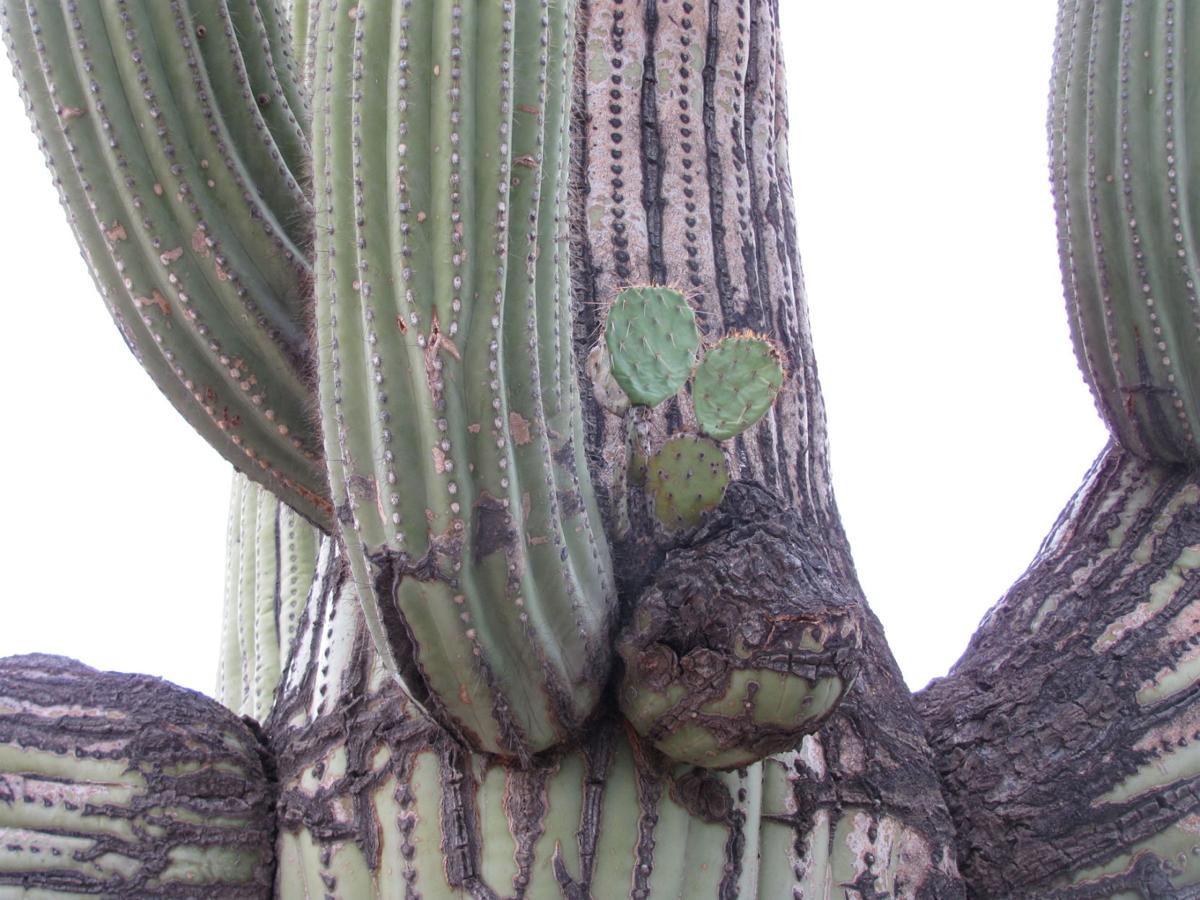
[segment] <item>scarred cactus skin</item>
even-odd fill
[[[670,553],[639,600],[617,644],[624,665],[619,691],[621,709],[636,730],[667,756],[679,762],[716,769],[733,769],[795,746],[833,711],[854,678],[859,641],[858,604],[851,586],[839,581],[801,518],[759,485],[740,482],[731,485],[719,510],[709,518],[685,548]]]
[[[193,4],[152,0],[60,4],[46,0],[3,4],[3,32],[29,112],[89,269],[128,346],[170,401],[218,451],[319,525],[333,526],[317,432],[312,421],[307,312],[312,271],[302,251],[312,210],[297,179],[308,153],[302,111],[293,108],[279,80],[272,48],[282,48],[278,17],[263,15],[253,0]]]
[[[0,659],[0,887],[0,897],[219,898],[269,898],[273,881],[274,789],[263,764],[265,748],[242,721],[212,700],[149,676],[103,673],[64,657],[33,655]]]
[[[605,329],[605,338],[612,375],[633,404],[654,407],[682,389],[692,370],[699,345],[699,336],[693,311],[682,293],[671,288],[639,285],[621,291],[608,311]]]
[[[785,374],[779,351],[767,338],[749,332],[728,335],[706,351],[695,373],[692,393],[696,416],[701,431],[717,440],[727,440],[745,431],[757,423],[773,404],[784,382]]]
[[[1195,168],[1187,155],[1198,120],[1194,103],[1200,68],[1196,52],[1198,21],[1190,2],[1084,2],[1061,6],[1049,118],[1051,149],[1050,167],[1056,202],[1061,264],[1075,351],[1103,418],[1121,445],[1143,458],[1172,463],[1200,461],[1200,345],[1196,344],[1200,315],[1200,253],[1195,202]]]
[[[598,702],[610,662],[615,600],[611,567],[583,456],[584,442],[572,352],[566,238],[566,152],[574,4],[527,0],[498,4],[364,2],[325,4],[316,39],[314,123],[321,407],[333,494],[358,589],[375,636],[414,699],[471,747],[519,760],[575,736]]]

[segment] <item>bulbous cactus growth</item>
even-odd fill
[[[820,555],[818,542],[795,513],[779,507],[776,497],[757,485],[732,484],[719,510],[704,524],[687,548],[670,553],[641,598],[617,646],[625,667],[620,685],[620,708],[637,730],[670,759],[708,768],[734,769],[798,745],[836,707],[856,673],[856,652],[860,645],[858,603]]]
[[[1193,108],[1200,63],[1189,49],[1200,43],[1200,22],[1187,2],[1087,2],[1061,4],[1050,113],[1051,171],[1056,197],[1061,261],[1075,349],[1101,414],[1120,443],[1140,457],[1173,463],[1200,461],[1200,354],[1196,350],[1200,326],[1200,255],[1193,202],[1194,172],[1187,153],[1200,122]]]
[[[598,701],[609,666],[615,595],[608,553],[587,474],[572,352],[566,243],[566,150],[574,4],[527,0],[488,4],[364,2],[327,4],[315,37],[314,139],[321,406],[334,501],[359,591],[374,633],[414,699],[473,748],[520,760],[577,735]]]
[[[255,898],[267,897],[273,880],[274,789],[263,763],[266,750],[247,726],[213,700],[147,676],[103,673],[62,657],[33,655],[0,660],[0,896],[15,897]]]

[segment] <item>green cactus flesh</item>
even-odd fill
[[[784,372],[779,352],[767,338],[748,333],[727,336],[705,353],[695,373],[692,392],[696,416],[701,431],[717,440],[729,439],[753,426],[773,404],[783,384]]]
[[[621,290],[608,311],[605,334],[612,375],[633,404],[653,407],[680,392],[691,373],[700,343],[694,314],[685,297],[678,291],[666,287],[640,286]]]
[[[642,484],[650,496],[656,520],[669,531],[693,527],[700,523],[705,513],[717,507],[720,503],[730,478],[723,448],[713,440],[693,435],[678,435],[668,441],[645,461],[644,469],[637,465],[631,479],[634,484]]]
[[[3,897],[190,897],[263,898],[270,895],[273,872],[273,786],[262,766],[263,749],[254,735],[235,715],[210,699],[148,676],[103,673],[62,657],[35,655],[0,659],[0,892]]]
[[[1196,285],[1200,267],[1197,227],[1189,200],[1193,172],[1185,152],[1194,142],[1191,125],[1200,126],[1190,87],[1200,79],[1200,21],[1185,3],[1113,3],[1090,0],[1061,6],[1050,111],[1051,171],[1056,201],[1061,262],[1076,353],[1102,415],[1121,444],[1138,455],[1165,462],[1200,460],[1200,305]]]
[[[161,3],[148,0],[70,4],[69,14],[57,2],[5,0],[3,30],[29,112],[85,258],[125,341],[164,393],[198,431],[226,457],[313,520],[330,528],[332,516],[316,431],[311,422],[306,309],[311,273],[300,247],[311,211],[295,176],[308,152],[303,129],[282,95],[271,94],[262,104],[252,92],[269,90],[273,68],[265,22],[249,0],[220,3]]]
[[[222,622],[222,651],[218,662],[217,699],[235,712],[263,721],[269,712],[314,572],[318,531],[265,489],[234,472],[227,534],[225,595]]]
[[[608,662],[614,601],[610,565],[583,459],[583,432],[573,365],[565,235],[567,111],[573,6],[530,1],[485,5],[372,2],[325,4],[315,39],[314,162],[317,215],[317,318],[321,408],[334,502],[371,629],[415,700],[474,748],[522,758],[571,736],[595,706]]]

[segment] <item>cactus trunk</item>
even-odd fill
[[[220,696],[235,711],[264,721],[270,750],[227,712],[144,678],[108,676],[50,657],[0,662],[0,889],[145,896],[716,897],[1198,896],[1197,504],[1191,227],[1186,208],[1190,49],[1199,19],[1179,0],[1062,0],[1050,130],[1063,263],[1078,353],[1117,442],[1100,460],[1024,578],[990,615],[955,672],[913,701],[859,588],[830,487],[824,420],[793,226],[776,0],[298,0],[286,7],[270,0],[3,0],[3,31],[32,119],[88,265],[127,343],[173,404],[235,465]]]

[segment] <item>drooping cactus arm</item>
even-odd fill
[[[236,42],[229,9],[241,10],[250,0],[198,5],[133,2],[74,5],[69,15],[55,2],[5,3],[5,27],[11,54],[30,101],[30,112],[91,269],[128,343],[168,398],[218,450],[257,479],[268,483],[314,521],[331,522],[323,472],[309,415],[311,386],[306,372],[309,267],[298,247],[309,212],[291,167],[303,146],[287,151],[285,137],[302,140],[294,116],[265,116],[253,91],[269,59],[253,40],[244,49]],[[284,100],[275,97],[265,108],[283,111]]]
[[[563,157],[571,8],[524,0],[515,4],[464,5],[324,4],[318,38],[314,114],[321,401],[335,502],[369,623],[416,698],[472,746],[522,758],[575,734],[596,703],[607,673],[614,597],[606,552],[587,481],[575,468],[582,459],[580,410],[561,380],[561,348],[571,333],[563,266],[566,232],[557,214],[564,201]]]

